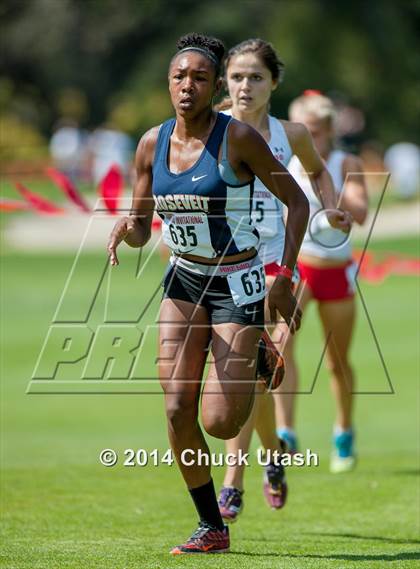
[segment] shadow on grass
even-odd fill
[[[420,476],[420,469],[414,468],[405,468],[407,469],[403,469],[392,471],[388,474],[394,475],[401,476]]]
[[[238,551],[231,551],[231,555],[242,555],[252,557],[281,557],[286,560],[289,559],[322,559],[329,560],[352,561],[378,561],[391,562],[407,560],[420,560],[420,551],[407,552],[403,552],[396,554],[370,554],[372,555],[352,554],[320,555],[314,554],[285,554],[281,552],[274,552],[258,553]]]
[[[364,540],[373,541],[381,541],[386,543],[401,544],[409,544],[416,545],[420,544],[420,540],[399,538],[391,538],[379,536],[357,535],[359,534],[344,533],[322,532],[323,533],[313,532],[302,532],[303,535],[307,535],[327,537],[338,537],[348,539]]]

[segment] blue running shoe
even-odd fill
[[[339,473],[351,471],[355,466],[356,462],[356,458],[353,447],[354,443],[354,433],[352,429],[345,431],[336,430],[334,433],[333,438],[334,449],[331,456],[330,469],[331,473]]]
[[[297,438],[295,433],[292,429],[286,428],[278,428],[277,431],[277,435],[280,440],[286,443],[287,449],[285,452],[291,454],[291,455],[295,454],[298,450]]]

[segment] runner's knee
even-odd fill
[[[349,377],[350,377],[352,372],[351,367],[349,363],[345,358],[341,359],[338,357],[327,361],[327,368],[331,375],[333,375],[338,381],[342,381],[347,382]]]
[[[204,413],[202,418],[203,426],[207,433],[210,435],[220,439],[227,440],[236,437],[239,433],[242,426],[245,421],[241,421],[241,417],[237,414],[226,410],[220,410],[214,409],[209,412]]]
[[[181,395],[174,395],[166,399],[166,414],[169,426],[175,431],[178,432],[197,422],[197,405],[195,399],[188,397],[187,399]]]

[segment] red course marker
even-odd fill
[[[45,170],[47,175],[64,193],[67,197],[83,211],[86,213],[91,213],[91,208],[87,204],[79,191],[68,177],[61,172],[54,168],[50,167]]]
[[[20,183],[16,181],[15,185],[18,191],[31,206],[36,210],[41,213],[50,214],[63,214],[64,210],[48,200],[31,191],[24,186]]]
[[[111,214],[117,214],[119,199],[123,191],[123,177],[120,168],[114,164],[102,180],[99,185],[98,191],[100,196],[101,196],[106,207]]]

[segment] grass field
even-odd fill
[[[358,467],[353,474],[339,476],[328,473],[333,407],[326,374],[322,372],[311,394],[299,398],[298,420],[301,445],[320,454],[320,467],[289,469],[290,498],[285,509],[274,513],[266,507],[262,494],[261,469],[254,460],[246,472],[245,512],[231,531],[231,551],[230,555],[171,558],[167,551],[195,530],[196,516],[176,466],[103,468],[97,459],[101,448],[113,448],[121,455],[126,448],[168,449],[162,395],[25,395],[40,350],[74,259],[72,254],[28,255],[10,253],[3,255],[2,288],[3,337],[2,366],[2,566],[11,569],[145,569],[181,567],[250,568],[371,568],[418,567],[420,558],[419,517],[419,291],[417,278],[392,276],[380,285],[360,284],[393,387],[392,393],[362,308],[360,312],[353,356],[360,391],[356,411]],[[313,373],[321,352],[320,332],[313,307],[307,311],[299,341],[303,391],[311,391]],[[120,277],[112,292],[119,301],[118,312],[127,313],[146,299],[145,293],[156,285],[163,270],[162,262],[155,256],[140,280],[128,286]],[[77,290],[68,296],[67,310],[77,312],[81,302],[93,285],[104,260],[103,254],[88,254],[80,268]],[[419,254],[414,238],[373,244],[371,249]],[[223,469],[213,470],[217,488],[222,480]],[[223,450],[219,442],[211,439],[211,450]],[[158,296],[150,307],[150,314],[157,310]],[[145,367],[152,365],[154,355],[151,351]]]

